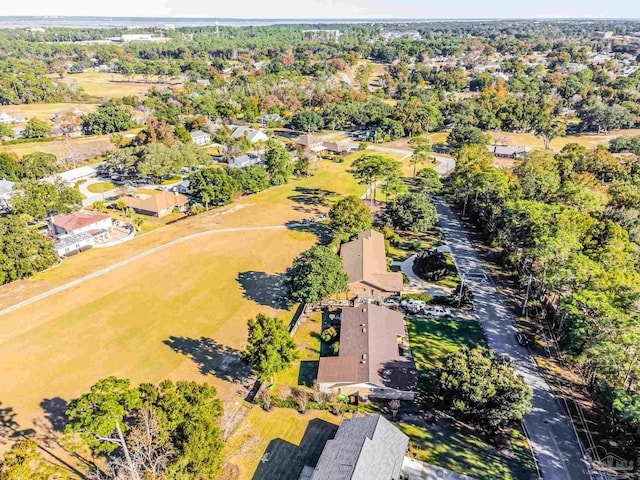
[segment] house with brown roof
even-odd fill
[[[326,150],[322,139],[313,135],[309,133],[299,136],[295,141],[295,145],[304,149],[317,153]]]
[[[339,339],[339,356],[320,357],[317,381],[320,392],[350,395],[357,395],[364,399],[369,398],[381,398],[413,400],[418,390],[418,379],[415,363],[411,355],[404,317],[401,313],[373,304],[366,303],[342,309]]]
[[[133,209],[138,213],[143,215],[152,216],[160,218],[170,213],[176,208],[180,210],[184,209],[189,201],[187,196],[174,192],[163,191],[156,194],[150,195],[143,197],[126,196],[120,199],[128,206]]]
[[[343,260],[343,268],[348,277],[350,297],[358,299],[369,299],[373,297],[387,297],[400,295],[403,288],[403,278],[400,272],[387,272],[387,266],[384,236],[375,230],[368,230],[360,233],[356,239],[341,246],[340,254]]]
[[[323,146],[330,152],[340,154],[348,153],[353,151],[358,150],[359,146],[357,144],[346,141],[327,141],[323,142]]]

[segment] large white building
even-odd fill
[[[9,209],[11,204],[11,197],[15,194],[14,190],[15,182],[12,182],[5,179],[0,179],[0,211],[5,211]]]
[[[53,183],[58,179],[63,181],[70,186],[74,186],[78,181],[87,179],[92,178],[96,176],[96,171],[93,167],[87,166],[83,166],[77,168],[56,174],[50,176],[43,179],[45,181]]]
[[[94,212],[75,212],[68,214],[61,214],[53,216],[48,219],[48,228],[51,235],[54,239],[56,251],[60,257],[67,256],[90,248],[94,246],[96,241],[105,240],[109,237],[113,228],[113,221],[110,215]]]

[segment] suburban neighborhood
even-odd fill
[[[640,469],[640,347],[640,21],[618,19],[546,20],[362,20],[347,13],[342,21],[298,20],[214,20],[205,4],[194,17],[79,16],[5,16],[0,23],[0,333],[0,480],[494,480],[599,480],[636,477]]]

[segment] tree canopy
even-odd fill
[[[298,301],[309,302],[317,302],[348,290],[347,276],[344,272],[342,258],[334,253],[329,247],[321,246],[315,246],[299,255],[293,262],[292,266],[287,270],[287,284],[290,290],[292,298]]]
[[[257,373],[259,379],[263,381],[270,381],[274,375],[288,367],[298,357],[297,346],[291,337],[285,324],[282,320],[259,313],[255,318],[248,321],[248,342],[247,349],[244,355],[247,360],[253,367]]]

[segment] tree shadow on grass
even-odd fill
[[[201,373],[205,375],[211,374],[223,380],[250,386],[253,380],[251,368],[241,357],[239,351],[233,348],[222,345],[210,338],[202,337],[200,339],[172,336],[163,342],[177,352],[181,353],[191,358],[198,366]]]
[[[299,446],[279,438],[271,440],[267,448],[261,457],[260,462],[251,480],[297,480],[305,465],[315,466],[327,441],[333,438],[338,427],[335,425],[320,419],[313,419],[308,423],[303,437]]]
[[[316,223],[302,224],[296,221],[291,221],[286,224],[286,227],[292,230],[310,233],[315,235],[318,239],[318,243],[321,245],[327,245],[331,242],[332,238],[332,234],[327,225],[320,223]]]
[[[287,289],[285,285],[285,274],[271,275],[264,272],[250,271],[238,273],[237,280],[243,289],[244,297],[254,301],[259,304],[282,310],[288,309],[291,305],[290,299],[287,294]]]
[[[319,361],[315,360],[310,361],[301,361],[299,370],[298,379],[298,385],[301,386],[313,387],[314,383],[317,378],[318,371],[319,365]]]
[[[298,204],[294,209],[307,213],[316,214],[321,212],[320,207],[327,207],[329,198],[337,196],[337,193],[329,190],[319,188],[297,187],[294,190],[295,194],[287,197],[290,200]]]
[[[45,399],[39,404],[45,413],[45,418],[50,424],[54,432],[63,432],[66,424],[68,423],[68,418],[66,414],[66,411],[69,405],[67,401],[59,397],[55,397],[53,398]]]

